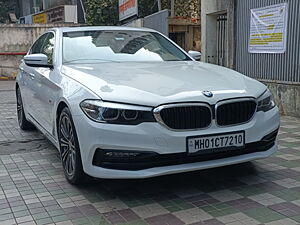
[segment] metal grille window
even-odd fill
[[[226,61],[227,45],[226,46],[227,38],[227,14],[222,14],[217,17],[217,62],[216,62],[218,65],[225,66]]]

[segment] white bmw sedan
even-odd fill
[[[73,184],[83,182],[86,175],[101,178],[143,178],[198,170],[240,163],[270,156],[277,150],[276,139],[280,123],[278,109],[274,103],[272,95],[265,85],[227,68],[196,61],[192,57],[169,39],[154,30],[122,27],[77,27],[52,29],[42,35],[33,45],[20,66],[16,87],[18,119],[20,127],[25,130],[37,127],[59,150],[65,175],[68,181]]]

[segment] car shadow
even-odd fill
[[[83,192],[96,193],[101,195],[105,193],[112,197],[116,197],[120,199],[126,199],[161,198],[166,200],[176,198],[176,195],[188,196],[191,191],[192,191],[194,195],[205,193],[219,191],[227,189],[233,189],[246,185],[239,180],[250,176],[256,176],[259,172],[254,163],[250,162],[217,168],[171,175],[167,175],[153,178],[141,179],[92,179],[86,184],[78,186],[76,187]]]

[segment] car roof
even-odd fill
[[[49,29],[52,30],[56,30],[62,32],[66,32],[83,31],[101,30],[107,30],[114,31],[112,30],[134,31],[141,31],[154,32],[158,32],[152,29],[146,28],[129,27],[125,26],[82,26],[80,27],[60,27]]]

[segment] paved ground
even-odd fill
[[[300,224],[300,120],[293,118],[283,118],[279,138],[279,152],[271,158],[250,163],[191,173],[144,180],[100,180],[92,182],[84,186],[76,187],[69,185],[65,180],[57,151],[37,132],[21,132],[17,125],[16,118],[14,92],[12,91],[13,83],[0,82],[0,221],[0,225],[17,224],[96,224],[100,225],[113,224],[142,225],[179,225],[183,224],[206,225],[273,224],[280,225],[287,225]]]

